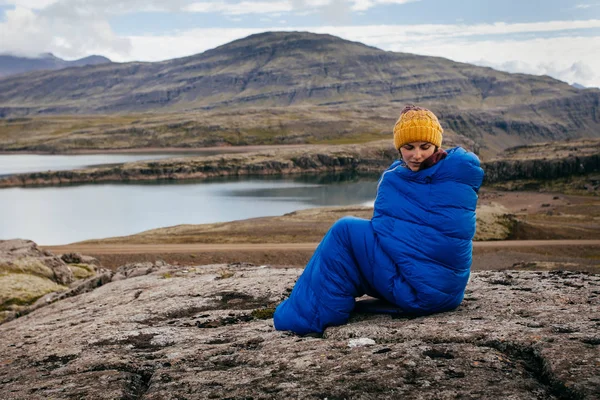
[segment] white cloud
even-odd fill
[[[39,11],[43,14],[48,15],[60,15],[64,16],[73,15],[92,15],[99,17],[109,15],[134,13],[145,11],[155,12],[162,11],[180,11],[191,0],[171,0],[167,2],[162,0],[58,0],[0,0],[0,5],[14,6],[16,8],[25,8]]]
[[[130,50],[130,43],[128,39],[115,35],[106,19],[93,16],[80,15],[78,19],[73,19],[68,16],[64,17],[50,16],[35,12],[28,8],[19,7],[5,12],[5,21],[0,24],[0,37],[12,39],[0,42],[0,53],[8,53],[18,55],[34,55],[45,52],[52,52],[62,57],[73,58],[89,54],[101,54],[109,52],[127,54]]]
[[[116,52],[108,53],[107,57],[117,61],[139,60],[146,61],[158,61],[197,54],[237,39],[264,31],[261,29],[237,28],[229,29],[218,28],[210,29],[206,29],[196,29],[178,33],[174,35],[152,36],[132,36],[128,38],[131,43],[131,52],[125,57],[121,54]]]
[[[500,40],[496,41],[488,40],[477,41],[455,40],[440,41],[427,45],[405,43],[402,48],[391,46],[393,50],[419,54],[445,57],[457,61],[492,67],[499,70],[532,74],[537,75],[547,75],[572,84],[576,82],[591,87],[600,87],[600,59],[595,55],[600,53],[600,36],[592,37],[573,36],[571,37],[543,38],[524,40]]]
[[[125,13],[143,10],[157,11],[164,10],[180,10],[194,12],[209,13],[216,12],[226,14],[250,14],[280,12],[288,12],[295,10],[311,9],[325,7],[337,3],[337,6],[358,11],[364,11],[379,5],[403,4],[422,0],[257,0],[240,0],[236,1],[216,0],[204,0],[196,1],[192,0],[174,1],[149,1],[145,2],[134,0],[109,0],[105,1],[99,0],[0,0],[0,4],[39,10],[54,4],[61,4],[80,9],[109,9],[113,13]]]
[[[385,4],[387,5],[392,4],[405,4],[407,3],[420,1],[422,0],[352,0],[353,4],[351,8],[354,11],[365,11],[378,5]]]
[[[581,9],[587,9],[593,7],[600,6],[600,3],[591,3],[586,4],[579,4],[574,8]]]
[[[287,13],[294,11],[300,15],[315,13],[317,12],[324,13],[334,18],[335,14],[345,15],[352,11],[365,11],[378,5],[403,4],[422,0],[296,0],[254,1],[245,0],[238,2],[227,2],[223,0],[211,0],[195,2],[185,7],[186,11],[201,13],[219,13],[227,15],[254,14]]]
[[[476,40],[486,31],[480,26],[417,26],[356,26],[311,28],[293,27],[284,30],[308,30],[318,33],[327,33],[387,50],[443,57],[457,61],[489,66],[500,70],[550,76],[571,83],[575,82],[588,86],[600,87],[600,42],[600,36],[591,37],[570,35],[561,37],[527,39],[523,40],[500,38],[491,40],[486,34],[486,39]],[[268,29],[199,29],[181,32],[174,36],[138,36],[130,37],[132,44],[132,52],[127,58],[116,54],[112,57],[117,60],[138,59],[152,61],[174,58],[199,53],[242,37],[268,30],[283,30],[276,28]],[[548,30],[550,26],[560,28],[569,25],[558,22],[544,24],[536,24],[536,28],[521,26],[525,31]],[[600,22],[576,21],[575,26],[597,26]],[[508,31],[519,31],[513,26],[507,26]],[[492,31],[496,31],[498,24],[488,27]]]
[[[18,7],[22,7],[32,9],[41,9],[45,8],[50,5],[59,1],[60,0],[0,0],[0,5],[6,5]]]
[[[185,11],[201,13],[220,13],[228,15],[257,14],[264,14],[288,12],[292,11],[294,8],[291,2],[287,1],[243,1],[236,3],[230,3],[223,1],[205,1],[201,2],[195,2],[185,7]]]
[[[525,39],[505,38],[500,35],[492,40],[488,35],[497,32],[498,24],[493,25],[455,26],[448,25],[440,26],[374,26],[355,29],[348,27],[339,28],[333,27],[325,28],[325,32],[387,50],[448,58],[455,61],[490,66],[500,70],[550,76],[571,83],[575,82],[592,87],[600,87],[600,41],[600,37],[580,36],[573,34],[558,37]],[[549,32],[553,26],[557,31],[572,29],[569,27],[600,27],[600,20],[590,21],[558,21],[534,24],[504,24],[506,31],[511,33],[530,32]]]
[[[391,44],[410,39],[421,41],[441,39],[446,39],[450,37],[471,37],[485,35],[499,35],[554,32],[584,29],[591,29],[600,28],[600,20],[584,20],[582,21],[554,21],[531,23],[516,23],[510,24],[502,22],[491,24],[476,24],[472,25],[456,24],[432,24],[410,25],[372,25],[356,27],[351,26],[343,27],[324,27],[318,29],[334,29],[355,37],[359,42],[362,35],[368,38],[379,37],[378,43]]]
[[[127,54],[130,50],[130,42],[128,38],[116,36],[109,23],[109,16],[133,12],[160,10],[167,11],[180,9],[186,0],[171,0],[167,3],[161,0],[56,0],[0,0],[5,4],[15,5],[14,9],[4,10],[4,21],[0,22],[0,37],[11,39],[0,41],[0,53],[31,56],[46,52],[51,52],[62,57],[73,58],[89,54],[104,54],[108,53]]]
[[[574,63],[569,66],[561,65],[555,62],[551,62],[539,63],[535,65],[518,60],[500,63],[493,63],[486,60],[479,60],[472,63],[483,66],[488,66],[496,69],[510,72],[552,76],[569,83],[578,83],[594,81],[595,73],[589,65],[579,61]]]

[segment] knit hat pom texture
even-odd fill
[[[400,117],[396,123],[393,130],[394,136],[394,144],[397,149],[408,143],[422,141],[432,143],[437,147],[441,147],[443,130],[436,116],[429,110],[424,108],[412,106],[407,106],[402,112]]]

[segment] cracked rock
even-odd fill
[[[115,280],[86,293],[58,301],[0,326],[0,398],[5,399],[100,399],[133,398],[143,399],[212,398],[297,399],[500,398],[523,399],[596,399],[600,397],[600,299],[591,296],[600,284],[599,274],[521,271],[473,273],[468,289],[468,299],[454,311],[419,318],[356,313],[345,326],[329,327],[323,335],[302,337],[274,330],[272,318],[257,318],[255,310],[271,309],[287,295],[302,270],[241,265],[230,267],[236,274],[228,279],[215,279],[223,271],[224,265],[197,266],[182,275],[174,265],[144,266],[144,274],[128,274],[128,279]],[[348,348],[349,343],[378,344]],[[580,285],[575,290],[569,283]]]

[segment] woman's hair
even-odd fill
[[[401,112],[400,115],[402,115],[409,111],[414,110],[412,111],[417,111],[428,110],[422,107],[416,106],[412,104],[407,104]]]
[[[402,160],[403,161],[401,150],[402,147],[398,148],[397,150],[399,154],[399,160]],[[438,152],[440,149],[440,147],[436,146],[435,147],[434,153]]]

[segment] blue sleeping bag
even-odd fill
[[[273,317],[276,330],[289,330],[299,334],[322,333],[326,327],[346,323],[354,306],[355,298],[365,294],[385,300],[398,306],[403,312],[413,315],[424,315],[454,309],[461,303],[470,273],[472,258],[472,239],[475,233],[477,193],[484,177],[477,156],[459,147],[447,150],[448,156],[429,168],[415,173],[396,160],[383,174],[379,182],[372,221],[346,216],[336,222],[322,240],[302,274],[297,281],[291,295],[278,306]]]

